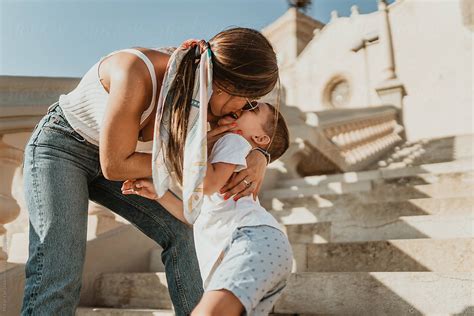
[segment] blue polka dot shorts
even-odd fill
[[[285,287],[291,272],[293,255],[290,244],[285,234],[278,229],[267,225],[247,226],[237,228],[233,233],[231,241],[224,250],[224,257],[211,275],[205,291],[227,289],[238,298],[245,308],[245,315],[251,316],[260,315],[268,315]]]

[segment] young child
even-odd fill
[[[242,111],[236,121],[237,127],[242,131],[242,135],[231,133],[226,134],[216,141],[208,158],[208,165],[204,185],[204,200],[199,216],[194,224],[195,245],[205,292],[201,301],[191,315],[241,315],[242,311],[249,315],[268,315],[284,287],[291,272],[292,262],[292,252],[290,244],[279,223],[251,195],[237,200],[227,198],[218,192],[234,173],[246,168],[246,157],[252,148],[259,147],[268,151],[272,161],[279,158],[287,149],[289,145],[288,129],[283,118],[273,106],[267,103],[260,103],[253,111]],[[150,179],[141,179],[124,183],[124,188],[134,184],[140,191],[124,190],[124,194],[138,194],[148,198],[155,199],[177,217],[184,221],[182,213],[182,202],[172,195],[168,193],[158,200]]]

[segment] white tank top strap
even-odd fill
[[[140,123],[144,121],[151,113],[153,110],[155,102],[157,89],[157,85],[155,72],[153,64],[147,56],[139,50],[131,48],[126,48],[128,49],[122,49],[114,51],[105,56],[101,58],[101,60],[116,53],[121,52],[129,52],[134,54],[143,60],[147,67],[150,73],[152,82],[152,89],[153,87],[152,96],[152,100],[150,106],[143,112]]]

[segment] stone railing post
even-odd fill
[[[8,236],[12,236],[13,245],[10,254],[15,260],[14,262],[22,262],[26,259],[28,239],[28,224],[27,215],[20,212],[23,201],[18,201],[23,193],[20,187],[12,188],[15,173],[21,165],[23,157],[23,149],[33,128],[46,113],[48,106],[56,102],[61,94],[72,90],[79,82],[79,78],[52,78],[8,76],[0,76],[0,172],[1,176],[0,187],[0,235],[6,240],[7,232],[6,223],[8,228]],[[116,215],[104,207],[91,202],[88,209],[89,215],[94,215],[89,217],[88,238],[93,238],[124,223],[116,221]],[[8,260],[7,249],[0,245],[0,260]],[[20,214],[19,222],[14,222]]]
[[[394,52],[394,46],[391,27],[390,23],[389,10],[386,0],[378,0],[379,22],[380,35],[379,37],[380,47],[383,58],[381,77],[381,81],[375,89],[382,102],[382,105],[393,105],[400,109],[397,119],[403,124],[404,120],[403,115],[403,100],[406,95],[406,91],[404,86],[397,76]],[[403,139],[407,138],[404,130],[400,134]]]
[[[89,217],[88,228],[88,239],[93,238],[110,230],[122,225],[124,224],[116,220],[116,215],[111,211],[105,207],[92,201],[89,201],[88,213]]]
[[[7,233],[5,225],[15,220],[18,216],[20,212],[20,206],[12,195],[12,184],[16,169],[21,165],[22,158],[23,154],[22,151],[5,143],[3,137],[4,135],[0,134],[0,172],[1,176],[0,187],[0,236],[2,236],[2,243],[0,246],[0,261],[6,261],[8,258],[7,249],[2,248],[7,245]]]
[[[379,38],[380,44],[380,48],[382,51],[383,61],[380,84],[375,88],[384,105],[393,105],[401,109],[403,108],[403,98],[406,94],[404,86],[397,77],[395,59],[394,55],[393,40],[390,22],[388,5],[385,0],[379,0],[378,4],[379,14],[379,21],[380,34]]]

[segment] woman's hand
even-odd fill
[[[123,194],[127,195],[134,194],[150,199],[155,200],[158,198],[153,183],[150,179],[138,179],[134,180],[126,180],[122,185],[121,189]]]
[[[246,157],[247,164],[247,168],[233,175],[229,181],[220,191],[221,195],[225,193],[224,200],[234,195],[234,200],[238,200],[239,198],[253,194],[254,199],[255,201],[262,185],[267,165],[267,161],[264,155],[257,151],[253,151]]]
[[[235,133],[239,133],[239,131],[241,135],[242,132],[238,130],[237,131],[231,130],[233,129],[237,126],[235,122],[230,122],[230,123],[213,127],[207,134],[207,141],[208,153],[209,155],[216,141],[226,133],[230,131]]]

